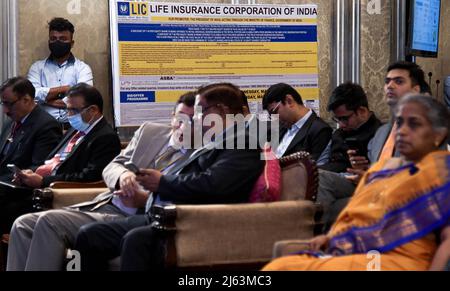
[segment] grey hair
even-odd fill
[[[425,95],[409,95],[402,98],[398,104],[397,111],[399,110],[402,105],[409,103],[417,103],[426,109],[427,117],[435,131],[440,131],[447,130],[447,138],[449,134],[450,124],[450,113],[448,108],[444,105],[436,100],[432,97]]]

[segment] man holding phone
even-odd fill
[[[367,156],[367,146],[370,140],[371,140],[382,123],[369,108],[368,101],[366,94],[361,86],[353,83],[344,83],[337,87],[332,93],[328,105],[328,111],[333,112],[333,120],[337,123],[339,127],[333,134],[331,142],[331,152],[329,162],[319,168],[338,173],[343,172],[352,167],[349,159],[348,152],[350,150],[356,151],[359,156]]]
[[[333,223],[352,195],[359,181],[371,164],[381,159],[389,158],[397,155],[395,148],[395,135],[396,129],[392,121],[379,127],[375,134],[367,146],[367,156],[363,156],[353,149],[347,152],[351,165],[347,170],[352,175],[343,177],[338,174],[326,171],[319,171],[319,181],[318,200],[323,204],[325,209],[323,219],[325,223],[325,229]],[[386,104],[390,107],[391,117],[394,116],[395,109],[399,101],[408,94],[420,93],[426,82],[424,71],[416,64],[402,61],[391,64],[387,70],[384,87],[385,99]]]
[[[77,232],[82,225],[98,221],[108,221],[125,217],[138,213],[140,204],[145,204],[148,194],[137,181],[138,168],[154,168],[157,160],[172,146],[177,142],[175,137],[179,136],[181,141],[182,135],[176,135],[182,125],[179,120],[193,117],[194,111],[195,93],[190,92],[180,97],[175,107],[171,126],[152,123],[144,123],[135,133],[128,146],[111,162],[107,165],[103,172],[103,179],[110,190],[97,196],[94,200],[72,206],[70,210],[54,210],[26,215],[19,218],[13,227],[11,235],[7,270],[16,270],[37,269],[38,267],[32,263],[26,264],[28,251],[18,250],[15,240],[29,243],[32,236],[36,241],[40,238],[48,244],[64,245],[65,241],[61,242],[57,239],[51,240],[42,230],[36,234],[33,228],[18,230],[16,225],[35,225],[39,218],[44,217],[54,222],[52,227],[56,227],[59,233],[64,232],[69,240],[74,240]],[[41,253],[36,253],[29,260],[36,263],[48,261],[47,268],[40,264],[39,269],[51,268],[53,260],[36,259]],[[59,230],[66,226],[71,229]],[[189,153],[185,152],[187,158]],[[25,246],[20,242],[21,247]],[[50,232],[55,233],[50,228]]]
[[[332,93],[328,105],[328,110],[333,113],[333,119],[340,127],[332,134],[330,160],[324,165],[319,167],[319,191],[318,200],[324,207],[324,215],[323,220],[326,222],[333,220],[341,208],[341,204],[334,208],[339,210],[333,211],[336,198],[344,198],[337,196],[342,193],[353,193],[354,189],[354,185],[348,181],[354,177],[353,173],[349,172],[351,168],[365,167],[369,163],[352,164],[350,160],[356,157],[367,161],[367,149],[369,141],[371,140],[382,123],[369,108],[368,101],[366,94],[361,86],[353,83],[344,83],[337,87]],[[340,190],[338,194],[331,195],[328,193],[337,188]]]

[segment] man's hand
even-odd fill
[[[65,96],[71,87],[69,86],[61,86],[59,87],[55,87],[50,89],[48,94],[46,97],[46,103],[49,104],[53,101],[59,99],[59,94],[64,94]]]
[[[43,181],[43,177],[35,173],[31,170],[24,170],[20,172],[18,172],[15,176],[15,177],[14,181],[18,182],[22,185],[24,185],[33,188],[41,188],[42,186]]]
[[[127,171],[121,175],[119,181],[120,190],[122,191],[124,195],[128,197],[132,197],[135,193],[140,187],[140,186],[136,180],[136,176],[133,172],[129,171]]]
[[[349,155],[349,159],[353,169],[357,169],[366,171],[369,168],[370,164],[366,157],[362,156],[357,156],[357,152],[354,150],[350,150],[346,153]]]
[[[357,185],[360,181],[363,176],[366,172],[365,170],[359,169],[348,168],[347,171],[349,173],[354,174],[350,176],[345,176],[345,178],[354,184]]]
[[[67,106],[66,105],[64,101],[59,99],[51,101],[50,101],[46,103],[49,106],[59,109],[66,109]]]
[[[158,190],[159,186],[160,180],[162,176],[161,172],[157,171],[158,170],[145,169],[141,169],[136,179],[144,188],[150,191],[155,192]]]
[[[122,202],[126,207],[137,208],[142,208],[146,206],[146,203],[150,193],[144,190],[140,189],[135,191],[133,196],[130,197],[124,194],[121,190],[114,192],[114,194],[119,196]]]
[[[325,235],[321,235],[314,238],[309,242],[310,246],[310,250],[315,251],[325,251],[328,246],[329,238],[329,237]]]

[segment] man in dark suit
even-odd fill
[[[215,84],[200,89],[196,99],[196,108],[202,108],[202,113],[196,115],[196,121],[210,120],[214,118],[214,125],[224,124],[225,130],[218,130],[202,122],[203,138],[214,130],[215,134],[212,142],[196,150],[189,159],[162,172],[154,170],[142,169],[137,179],[145,189],[150,190],[146,204],[147,214],[134,216],[112,222],[95,223],[83,226],[78,234],[75,247],[80,253],[82,258],[82,270],[101,270],[107,267],[107,260],[122,255],[122,270],[136,270],[159,269],[163,267],[162,261],[165,255],[165,240],[149,226],[151,219],[149,214],[154,203],[196,204],[219,203],[240,203],[248,201],[250,192],[256,180],[262,171],[264,163],[260,158],[260,150],[247,147],[241,150],[236,148],[239,137],[249,141],[248,131],[245,127],[238,128],[234,122],[227,121],[226,115],[243,114],[242,95],[238,88],[230,84]],[[224,147],[230,145],[234,148]]]
[[[294,88],[287,84],[281,83],[272,86],[267,90],[263,98],[263,109],[268,111],[270,115],[278,114],[281,127],[281,142],[276,150],[276,154],[278,158],[292,154],[301,151],[305,151],[309,153],[313,159],[317,161],[329,143],[332,135],[332,130],[330,126],[316,115],[313,111],[304,106],[301,96]]]
[[[94,87],[82,83],[70,88],[67,103],[67,108],[72,129],[68,131],[59,144],[48,157],[47,161],[35,170],[29,169],[16,173],[14,183],[27,188],[22,191],[29,193],[28,198],[15,207],[11,207],[11,203],[18,204],[15,201],[1,205],[0,214],[1,221],[6,224],[8,231],[13,222],[18,216],[31,211],[31,203],[30,199],[33,189],[45,187],[56,181],[81,182],[91,182],[101,180],[103,168],[120,152],[120,141],[117,135],[105,120],[102,114],[103,106],[103,100],[101,94]],[[6,196],[13,196],[14,189]]]
[[[7,168],[7,164],[13,164],[22,169],[35,169],[43,163],[49,154],[58,143],[62,136],[62,132],[57,122],[45,111],[35,104],[34,100],[35,90],[31,82],[22,77],[16,77],[8,80],[0,87],[1,103],[4,112],[10,119],[3,128],[0,138],[0,181],[9,182],[13,179],[13,173]]]

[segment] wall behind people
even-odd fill
[[[89,64],[93,69],[95,85],[105,97],[105,117],[112,122],[111,85],[111,73],[108,1],[104,0],[44,0],[19,0],[19,35],[24,35],[19,40],[20,73],[25,75],[33,61],[44,58],[48,55],[47,41],[48,37],[47,23],[52,17],[59,16],[67,18],[76,26],[74,54]],[[383,96],[383,78],[390,59],[390,1],[382,1],[382,14],[369,15],[366,10],[368,0],[362,0],[361,31],[361,82],[367,93],[371,106],[382,119],[386,119],[389,111],[384,107]],[[256,4],[317,4],[319,12],[318,29],[319,82],[321,107],[320,114],[325,118],[329,117],[326,108],[327,101],[333,89],[332,74],[334,60],[332,56],[333,20],[333,1],[325,0],[257,0]],[[80,1],[80,14],[71,14],[67,7],[69,3],[74,3]],[[186,2],[229,3],[232,1],[210,0],[199,1],[175,0],[167,1],[161,0],[161,2]]]
[[[369,108],[375,112],[378,118],[384,121],[389,120],[389,109],[383,99],[384,95],[383,86],[384,88],[384,77],[390,62],[391,30],[391,6],[393,1],[381,1],[381,9],[380,13],[375,13],[369,14],[367,8],[370,0],[362,0],[361,3],[361,68],[361,86],[365,89],[369,102]]]
[[[52,0],[19,0],[19,71],[21,75],[26,75],[32,63],[38,60],[46,58],[49,54],[48,45],[48,28],[47,23],[54,17],[64,17],[71,21],[75,27],[75,36],[74,34],[75,45],[72,51],[76,57],[84,61],[90,65],[93,71],[94,77],[94,84],[104,96],[104,114],[108,121],[112,123],[111,86],[110,45],[109,36],[109,20],[108,1],[102,0],[60,0],[56,1]],[[72,3],[80,3],[79,7],[76,5],[67,6]]]
[[[447,16],[450,15],[450,6],[448,1],[442,1],[441,8],[440,29],[439,50],[439,54],[437,59],[431,58],[417,58],[417,63],[421,65],[427,76],[428,72],[433,72],[432,83],[430,84],[432,89],[433,95],[436,96],[436,81],[438,78],[441,82],[439,86],[439,100],[443,101],[443,89],[445,78],[450,75],[450,17]],[[428,80],[428,76],[426,79]]]

